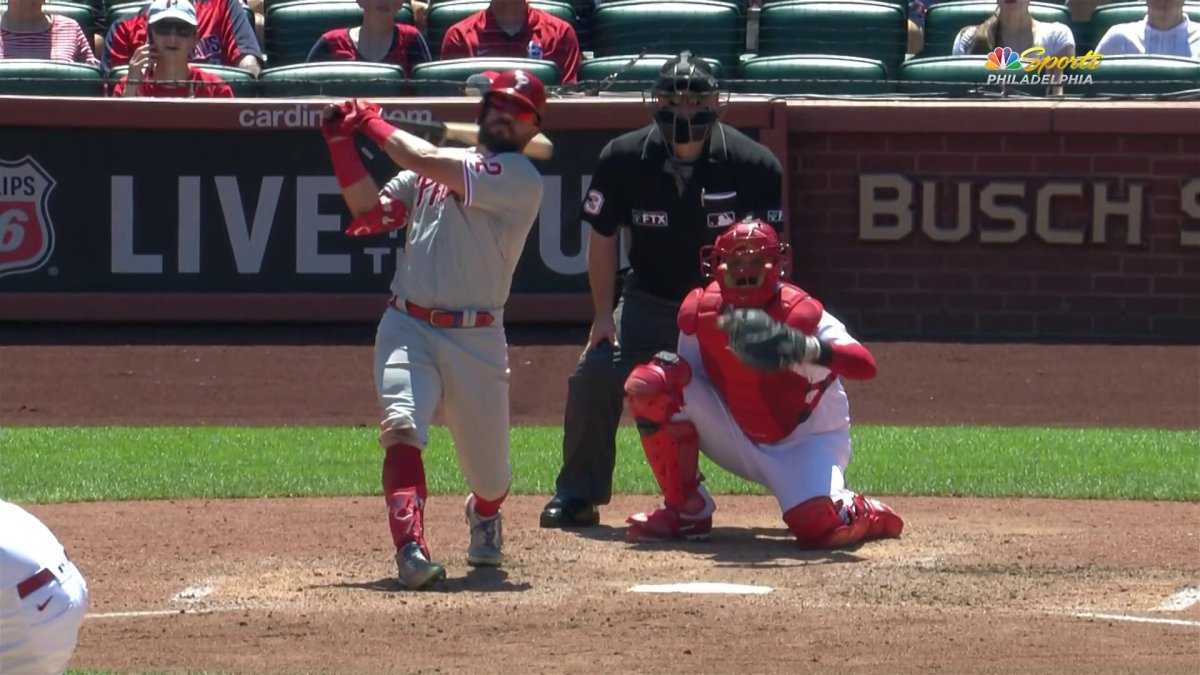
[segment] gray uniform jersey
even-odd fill
[[[427,308],[462,310],[499,311],[508,300],[517,263],[540,209],[543,193],[542,177],[528,158],[516,152],[482,156],[474,149],[461,149],[466,195],[452,194],[447,187],[407,170],[398,174],[381,190],[381,198],[403,201],[409,208],[406,249],[399,258],[391,289],[397,296]]]

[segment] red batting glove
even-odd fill
[[[397,129],[380,117],[381,109],[377,104],[366,100],[357,99],[354,101],[355,107],[355,117],[358,130],[377,145],[383,146]]]
[[[352,101],[347,101],[342,103],[329,106],[323,112],[321,126],[322,133],[328,145],[351,138],[356,125],[356,110]]]

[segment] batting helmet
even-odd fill
[[[537,76],[524,70],[512,70],[496,73],[491,79],[490,88],[483,94],[476,121],[481,124],[489,106],[512,114],[516,118],[526,117],[526,121],[541,126],[542,113],[546,100],[545,87]]]
[[[756,218],[748,217],[728,229],[717,238],[714,244],[701,249],[701,268],[706,278],[718,282],[724,301],[736,307],[764,307],[774,295],[779,282],[786,272],[788,245],[781,242],[772,226]]]
[[[658,101],[658,107],[653,116],[665,140],[675,144],[704,141],[717,120],[717,107],[703,102],[711,96],[719,94],[719,85],[709,66],[686,50],[665,63],[651,93]]]

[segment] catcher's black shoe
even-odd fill
[[[545,528],[568,528],[597,526],[600,520],[599,512],[595,506],[585,501],[567,497],[555,496],[544,508],[540,517],[540,527]]]

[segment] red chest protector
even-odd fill
[[[728,348],[728,337],[717,325],[724,303],[717,283],[713,282],[703,289],[695,289],[685,299],[678,315],[678,323],[682,333],[697,336],[705,370],[736,422],[749,439],[757,443],[771,444],[782,440],[809,417],[826,389],[837,377],[832,374],[818,382],[812,382],[803,376],[789,371],[776,373],[756,371],[743,365]],[[815,334],[824,309],[821,303],[796,286],[784,283],[771,301],[764,309],[773,319],[809,335]]]

